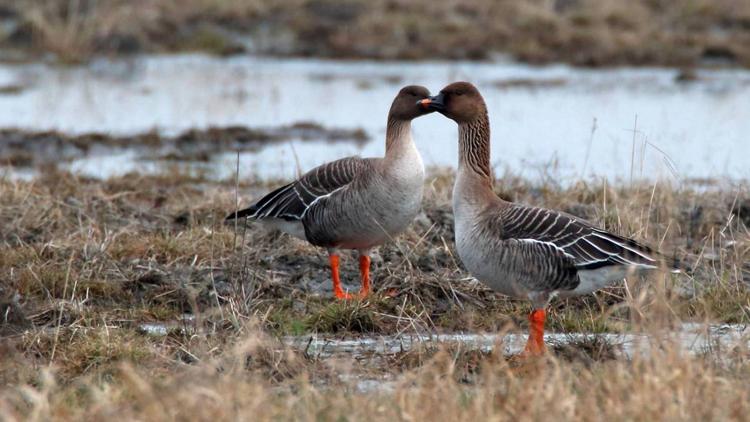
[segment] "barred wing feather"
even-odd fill
[[[295,181],[270,192],[249,208],[230,214],[227,219],[246,217],[252,219],[258,219],[277,218],[287,220],[302,220],[308,212],[312,208],[322,200],[347,187],[363,170],[366,166],[367,161],[359,157],[349,157],[324,164],[311,170]]]
[[[505,209],[502,217],[504,238],[526,239],[554,245],[573,260],[578,270],[593,270],[609,266],[629,266],[645,269],[657,268],[663,264],[674,267],[674,263],[669,262],[661,255],[650,248],[635,241],[597,228],[585,221],[564,213],[541,208],[526,207],[514,205]]]

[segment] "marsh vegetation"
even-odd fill
[[[627,284],[574,300],[553,303],[550,313],[551,331],[594,333],[556,349],[548,359],[532,364],[508,360],[499,345],[491,351],[473,349],[459,343],[433,343],[387,355],[334,356],[330,359],[280,340],[286,336],[353,339],[463,332],[499,333],[524,329],[527,304],[497,295],[467,277],[453,251],[450,201],[451,171],[433,170],[426,184],[424,211],[407,233],[381,249],[373,267],[375,295],[365,301],[332,301],[324,253],[288,236],[265,232],[256,226],[226,226],[221,218],[235,206],[235,193],[243,200],[270,186],[272,182],[240,183],[238,193],[233,180],[216,181],[171,170],[153,176],[133,174],[99,180],[49,170],[28,181],[3,179],[0,183],[2,309],[3,361],[0,378],[6,388],[0,397],[0,410],[6,418],[86,417],[195,418],[231,417],[249,412],[267,418],[288,414],[302,419],[373,416],[426,419],[433,415],[454,415],[462,420],[494,414],[542,418],[552,412],[568,419],[616,415],[640,418],[688,415],[741,419],[747,409],[747,347],[719,347],[688,353],[665,334],[683,322],[745,324],[750,320],[748,194],[741,185],[681,186],[647,182],[616,186],[594,181],[564,188],[551,183],[532,183],[507,173],[498,178],[496,192],[515,200],[558,208],[655,245],[691,266],[690,274],[627,280]],[[620,359],[600,333],[643,332],[658,344],[653,353]],[[342,276],[351,290],[357,289],[356,268],[345,257]],[[164,324],[164,334],[152,335],[142,324]],[[715,401],[687,399],[709,394]]]

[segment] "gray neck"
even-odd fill
[[[387,125],[386,136],[386,151],[385,155],[386,159],[396,159],[402,157],[411,148],[413,148],[413,141],[411,135],[411,120],[402,120],[389,117]]]
[[[490,164],[490,127],[486,109],[482,114],[472,121],[468,122],[463,122],[459,124],[459,173],[466,176],[479,179],[480,183],[492,188],[493,180]]]

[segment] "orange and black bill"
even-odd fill
[[[444,97],[442,93],[438,94],[438,95],[426,98],[417,102],[423,108],[435,111],[443,111],[445,108],[444,101]]]

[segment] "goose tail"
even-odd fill
[[[258,210],[257,204],[245,209],[235,211],[225,217],[224,221],[231,221],[236,219],[245,218],[255,215]]]

